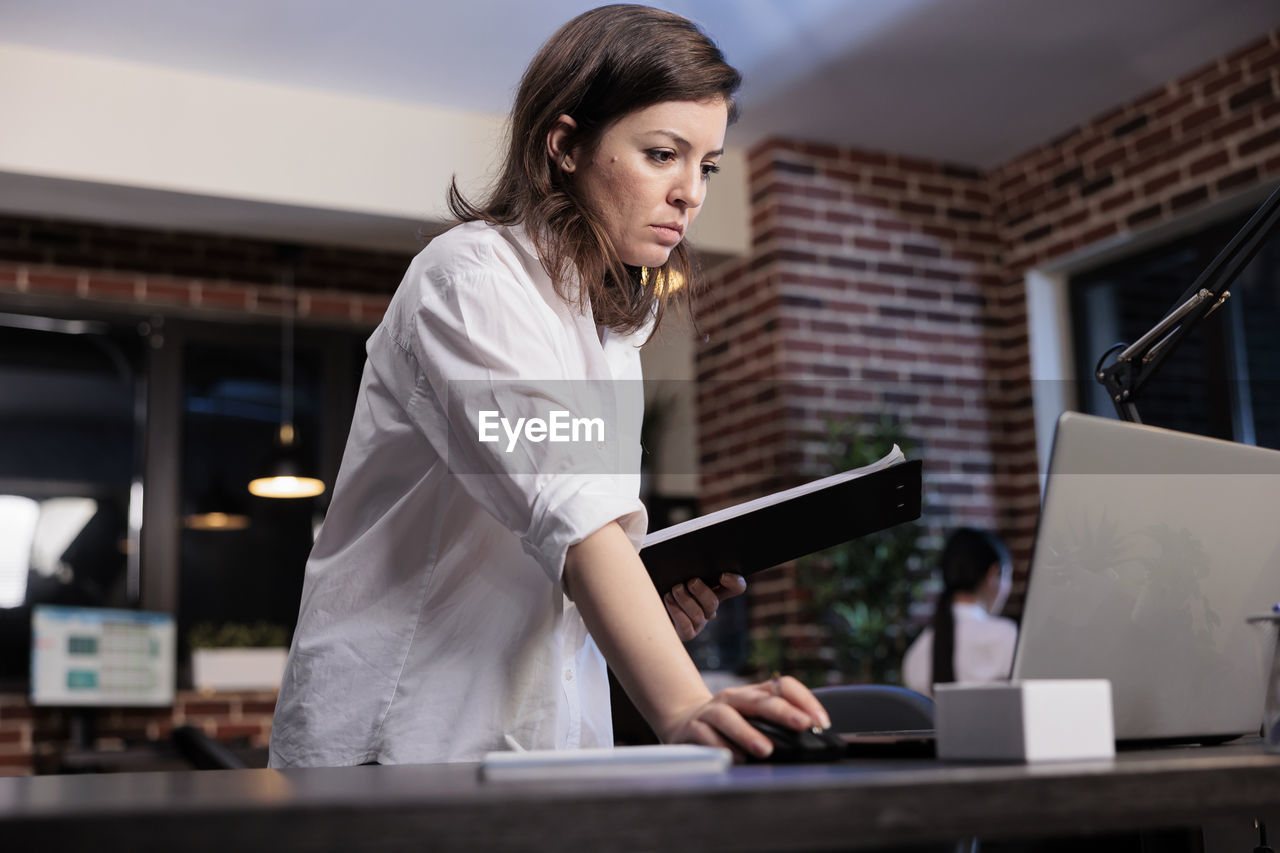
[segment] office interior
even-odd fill
[[[444,10],[431,4],[323,5],[301,25],[293,3],[237,3],[236,27],[183,8],[120,0],[0,11],[0,424],[0,775],[175,769],[184,765],[168,744],[186,726],[263,767],[274,705],[272,688],[199,685],[194,654],[203,645],[284,645],[297,615],[303,567],[326,495],[283,500],[252,495],[246,485],[274,463],[283,422],[294,426],[299,466],[332,488],[353,407],[365,343],[413,255],[447,223],[443,192],[454,175],[467,191],[483,187],[498,149],[505,107],[525,59],[557,24],[592,4],[485,2]],[[1137,338],[1160,317],[1280,182],[1280,6],[1255,0],[1051,4],[965,1],[739,3],[690,1],[669,6],[698,20],[745,73],[742,112],[692,240],[706,276],[696,323],[670,322],[644,352],[654,448],[644,488],[655,528],[832,473],[832,426],[902,441],[923,464],[925,505],[908,570],[913,601],[900,602],[869,662],[839,670],[794,563],[761,574],[691,651],[710,679],[746,677],[767,658],[823,681],[896,680],[898,656],[928,616],[930,558],[948,529],[967,524],[997,531],[1014,554],[1015,586],[1004,614],[1019,617],[1054,421],[1065,410],[1112,415],[1111,401],[1092,379],[1095,361],[1112,342]],[[1143,397],[1147,423],[1280,449],[1280,240],[1270,240],[1241,276],[1225,309],[1184,344]],[[31,616],[34,605],[120,608],[168,615],[174,634],[173,698],[156,706],[73,708],[31,700]]]

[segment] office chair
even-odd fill
[[[837,732],[859,732],[934,729],[934,701],[928,697],[903,687],[877,684],[859,684],[816,688],[812,691],[827,711]]]

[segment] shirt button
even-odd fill
[[[565,682],[572,682],[574,677],[573,670],[568,668],[566,668],[563,673],[563,677]]]

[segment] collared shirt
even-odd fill
[[[1017,635],[1017,626],[1012,620],[991,615],[978,603],[954,603],[953,610],[955,633],[953,646],[955,681],[960,682],[986,682],[1006,679],[1010,677]],[[909,648],[903,660],[903,680],[908,688],[927,695],[932,695],[932,658],[933,630],[930,626],[920,634]]]
[[[605,662],[560,583],[567,548],[617,519],[638,549],[648,522],[639,492],[640,363],[638,347],[648,330],[627,337],[598,329],[592,317],[556,294],[524,229],[467,222],[438,237],[413,260],[381,323],[370,338],[355,413],[329,510],[307,564],[300,615],[275,714],[269,763],[277,767],[477,760],[489,750],[609,746],[612,738]],[[554,412],[578,412],[604,405],[607,441],[582,433],[577,444],[553,444],[509,425]],[[481,416],[490,418],[490,440],[482,440]]]

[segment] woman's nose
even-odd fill
[[[679,177],[670,190],[668,197],[669,202],[681,208],[694,208],[699,207],[705,197],[706,185],[702,178],[702,172],[700,164],[695,164],[694,168],[681,170]]]

